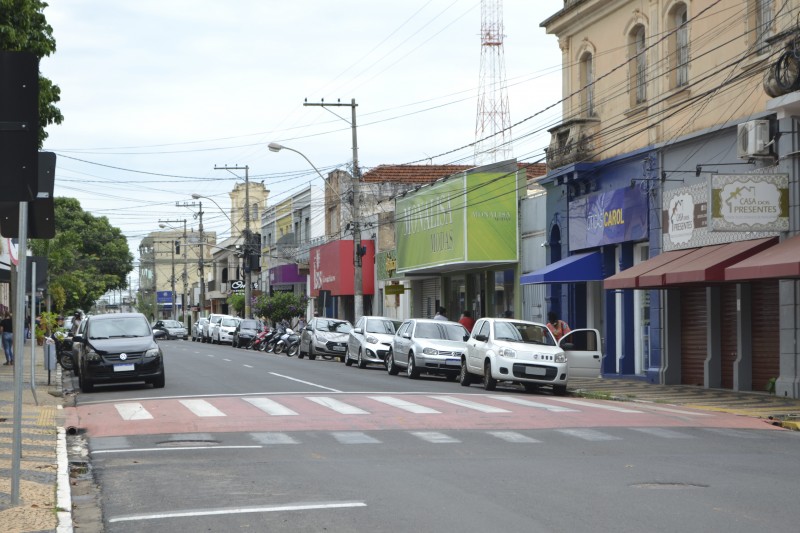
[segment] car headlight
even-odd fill
[[[87,360],[92,361],[97,361],[101,360],[101,356],[93,349],[87,346],[87,350],[85,354]]]
[[[439,355],[439,351],[437,349],[433,348],[425,347],[422,351],[423,354],[430,355]]]
[[[160,349],[158,348],[151,348],[145,352],[144,357],[146,359],[151,359],[160,356]]]
[[[566,353],[563,352],[556,354],[554,359],[556,363],[565,363],[567,362],[567,358]]]
[[[378,344],[379,342],[379,341],[376,337],[372,336],[367,336],[366,339],[367,342],[371,344]]]
[[[516,354],[515,350],[505,347],[503,347],[499,349],[498,354],[503,357],[510,358],[515,358]]]

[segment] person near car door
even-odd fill
[[[2,335],[2,343],[6,359],[4,366],[14,365],[13,342],[13,324],[11,312],[6,312],[0,324],[0,332]]]
[[[440,306],[441,307],[438,307],[436,315],[433,318],[436,320],[442,320],[447,321],[448,319],[446,315],[446,310],[444,307]]]
[[[565,321],[559,319],[557,313],[553,311],[548,312],[548,321],[547,326],[555,338],[558,343],[562,337],[571,331],[570,327],[568,325]]]
[[[458,322],[461,324],[471,333],[475,323],[475,320],[473,319],[469,310],[464,310]]]

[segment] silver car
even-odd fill
[[[152,329],[155,331],[159,330],[165,332],[167,339],[181,339],[188,340],[188,332],[185,326],[181,322],[174,320],[158,320],[153,324]]]
[[[361,369],[365,368],[369,363],[385,365],[385,359],[388,354],[394,334],[402,322],[398,320],[380,316],[363,316],[356,323],[354,329],[350,331],[345,359],[345,365],[350,366],[355,361]]]
[[[335,357],[344,360],[347,349],[348,334],[353,327],[349,321],[330,318],[322,318],[318,317],[311,320],[305,329],[301,332],[299,348],[299,358],[303,358],[306,354],[313,361],[318,354],[328,359]]]
[[[401,369],[405,369],[409,378],[416,379],[423,373],[442,375],[449,380],[455,380],[460,373],[462,359],[466,351],[466,341],[469,337],[469,333],[463,325],[455,322],[430,319],[411,319],[404,321],[394,336],[386,361],[386,367],[389,375],[397,375]]]

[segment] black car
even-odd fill
[[[239,348],[248,346],[262,328],[261,322],[255,319],[241,319],[233,333],[233,338],[232,343],[233,347]]]
[[[151,384],[156,388],[163,388],[165,384],[165,374],[162,350],[155,339],[167,336],[163,331],[153,332],[145,316],[140,313],[115,313],[88,316],[79,333],[73,339],[73,351],[77,357],[79,385],[83,392],[91,392],[96,384],[143,381]]]

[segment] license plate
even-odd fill
[[[345,351],[345,347],[343,346],[333,346],[332,349],[334,351]]]
[[[541,367],[526,367],[525,372],[527,375],[542,376],[546,375],[546,369]]]
[[[445,360],[445,364],[449,366],[459,366],[462,364],[461,363],[460,359],[450,358]]]
[[[114,365],[114,372],[127,371],[133,371],[134,369],[134,364],[118,364]]]

